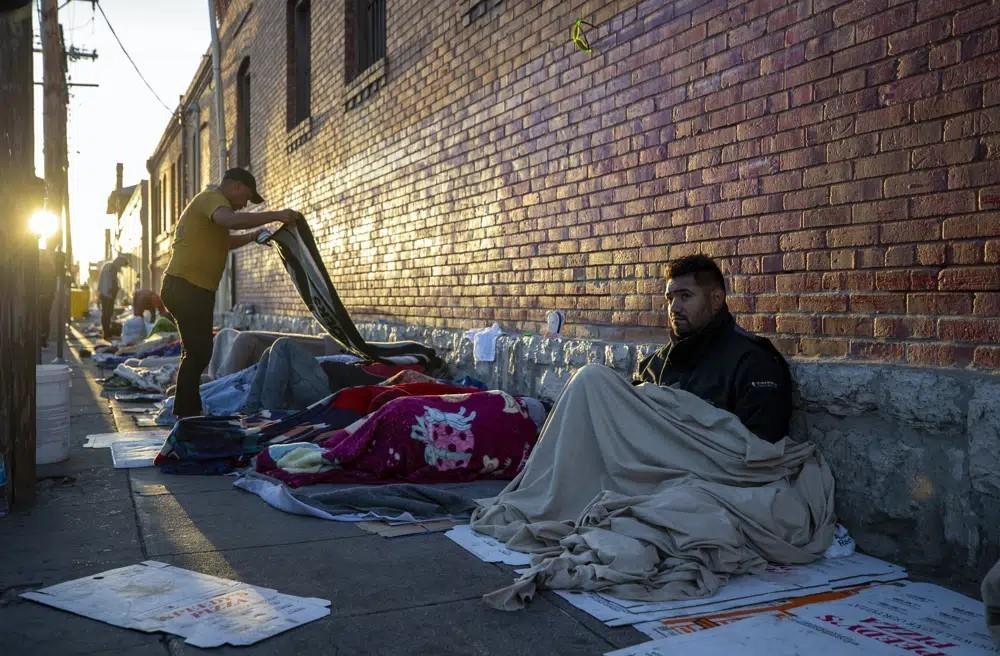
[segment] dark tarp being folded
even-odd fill
[[[360,334],[332,284],[317,248],[314,238],[306,222],[300,219],[294,223],[285,225],[274,233],[266,242],[275,246],[301,297],[316,319],[330,335],[342,343],[359,356],[384,362],[391,356],[414,356],[431,371],[441,363],[433,349],[417,342],[407,341],[390,343],[368,342]]]

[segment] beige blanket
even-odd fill
[[[986,608],[986,617],[987,625],[992,634],[994,640],[1000,647],[1000,561],[998,561],[987,574],[982,584],[981,591],[984,604]]]
[[[513,549],[534,554],[532,567],[512,585],[484,597],[489,604],[507,611],[523,607],[538,587],[602,591],[630,599],[667,600],[711,595],[733,575],[760,569],[766,562],[807,563],[821,556],[832,540],[834,528],[834,481],[830,470],[811,443],[796,443],[786,438],[775,445],[757,438],[735,417],[684,391],[647,384],[635,387],[611,369],[590,364],[577,373],[551,413],[538,444],[521,473],[495,498],[481,501],[472,518],[473,529],[504,541]]]

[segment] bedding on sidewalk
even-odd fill
[[[507,611],[523,607],[539,587],[568,590],[597,590],[628,599],[661,600],[702,597],[713,594],[732,575],[760,570],[769,561],[788,564],[808,563],[822,556],[834,536],[834,481],[830,470],[812,443],[796,443],[786,438],[773,444],[756,437],[735,416],[681,390],[647,383],[635,387],[612,369],[588,364],[577,373],[554,408],[537,447],[523,469],[500,495],[484,502],[473,514],[472,527],[516,550],[533,554],[532,565],[513,585],[486,596],[488,604]]]

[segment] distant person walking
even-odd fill
[[[39,258],[37,284],[38,296],[38,315],[39,343],[41,348],[47,348],[50,333],[51,319],[51,310],[57,289],[56,266],[54,255],[52,251],[47,249],[39,249]]]
[[[182,359],[177,379],[174,413],[177,417],[197,416],[202,414],[200,391],[201,376],[211,359],[213,344],[212,326],[215,297],[225,266],[228,252],[254,241],[263,230],[231,235],[229,230],[255,228],[273,222],[291,223],[302,217],[299,213],[290,209],[264,212],[238,212],[250,202],[262,203],[254,178],[246,169],[235,168],[226,171],[219,187],[210,187],[196,195],[182,213],[173,239],[171,260],[166,269],[161,294],[163,302],[175,319],[182,342]]]
[[[122,267],[130,265],[127,256],[121,255],[106,263],[101,268],[98,280],[98,293],[101,310],[101,318],[102,330],[104,339],[110,341],[112,337],[112,321],[115,303],[120,292],[119,273]]]

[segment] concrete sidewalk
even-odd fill
[[[121,629],[18,598],[18,593],[150,559],[267,587],[290,594],[331,599],[331,616],[249,647],[215,649],[218,654],[536,654],[597,654],[646,640],[631,628],[609,629],[546,591],[521,612],[506,613],[486,608],[480,596],[512,582],[512,568],[482,563],[439,533],[387,539],[367,533],[353,525],[290,515],[270,508],[255,496],[232,487],[232,477],[167,476],[154,469],[114,470],[108,449],[82,449],[87,434],[117,431],[115,420],[132,423],[126,415],[115,413],[94,378],[101,375],[93,365],[76,357],[79,344],[71,340],[69,352],[73,378],[72,453],[68,461],[38,468],[38,500],[33,507],[0,520],[0,654],[54,654],[177,655],[203,652],[175,637]]]

